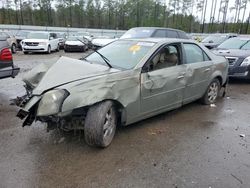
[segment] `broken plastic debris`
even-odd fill
[[[210,107],[216,107],[216,105],[214,104],[210,104]]]
[[[158,128],[154,129],[152,129],[147,133],[151,135],[156,135],[161,134],[165,132],[166,131]]]
[[[240,134],[239,136],[243,138],[245,138],[245,134]]]

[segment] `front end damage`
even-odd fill
[[[27,89],[27,94],[21,97],[17,97],[14,102],[17,106],[22,107],[17,114],[17,117],[24,121],[22,126],[31,126],[34,121],[39,121],[47,124],[47,131],[57,128],[61,129],[65,131],[76,130],[82,130],[84,127],[84,122],[87,112],[87,107],[75,109],[67,113],[61,113],[62,104],[65,99],[69,96],[69,92],[65,90],[51,90],[40,96],[34,95],[33,96],[31,91]],[[56,100],[55,92],[63,92],[60,100]],[[51,95],[52,100],[49,99]]]
[[[24,120],[23,126],[30,126],[35,121],[46,122],[48,126],[48,130],[58,128],[65,130],[80,130],[84,129],[85,120],[89,108],[98,103],[107,100],[112,100],[117,107],[122,124],[125,124],[131,120],[126,117],[132,117],[131,119],[138,114],[138,106],[140,90],[139,78],[140,70],[132,71],[123,71],[105,66],[106,65],[93,64],[79,60],[63,57],[51,66],[41,66],[28,73],[24,80],[27,93],[23,97],[19,97],[13,102],[21,108],[17,115],[20,119]]]
[[[83,130],[84,126],[84,122],[87,112],[88,108],[82,108],[74,109],[70,114],[66,115],[62,114],[59,112],[55,114],[47,115],[40,115],[38,114],[39,110],[39,106],[41,102],[42,98],[41,96],[33,96],[30,98],[26,95],[22,97],[18,97],[19,103],[15,103],[21,107],[22,107],[17,114],[17,117],[24,121],[22,125],[23,127],[26,126],[31,126],[34,121],[39,121],[45,123],[47,123],[47,131],[52,130],[58,128],[65,131],[76,130]]]

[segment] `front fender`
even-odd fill
[[[140,73],[131,72],[129,73],[115,74],[108,76],[92,81],[87,82],[81,81],[77,82],[73,87],[65,88],[71,93],[65,100],[62,105],[61,112],[64,113],[71,111],[75,109],[83,107],[90,106],[98,102],[105,100],[114,100],[119,102],[126,110],[129,109],[128,116],[131,112],[131,115],[136,115],[139,110],[139,104],[138,104],[140,97]]]

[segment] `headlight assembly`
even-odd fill
[[[46,92],[43,96],[40,102],[39,103],[37,112],[37,116],[44,116],[53,115],[59,113],[61,110],[62,105],[64,100],[69,96],[69,92],[65,90],[53,90]]]
[[[249,56],[247,57],[243,60],[243,61],[240,66],[249,66],[250,64],[250,56]]]

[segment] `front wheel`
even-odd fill
[[[219,95],[219,92],[221,87],[220,83],[218,79],[214,79],[209,85],[207,89],[205,94],[204,95],[201,99],[201,102],[204,104],[211,104],[215,103]]]
[[[104,147],[102,148],[109,146],[114,137],[117,123],[117,113],[113,102],[111,101],[106,101],[97,104],[89,108],[85,121],[84,134],[86,143],[91,146]]]
[[[51,52],[51,48],[49,44],[47,51],[47,54],[50,54]]]

